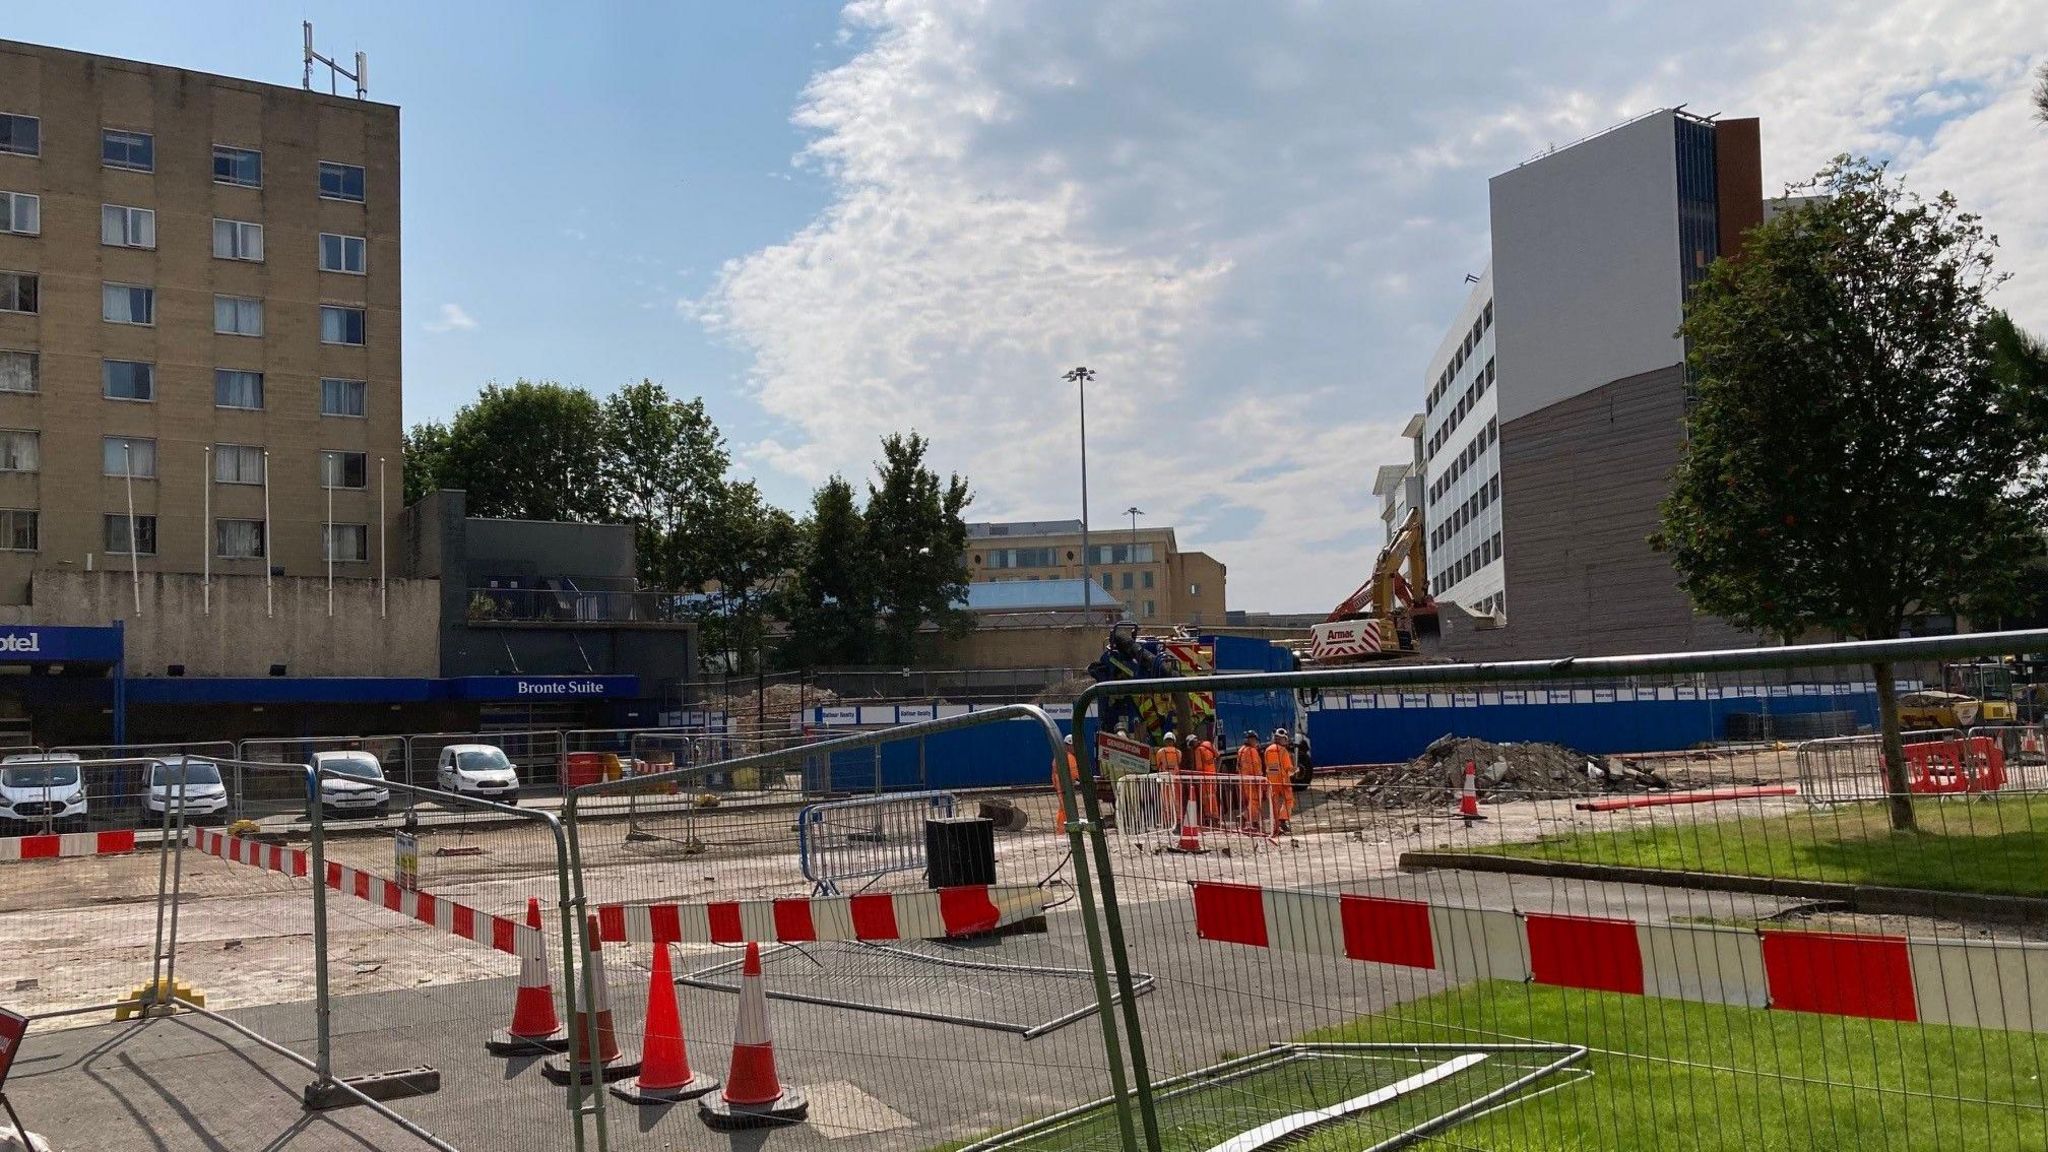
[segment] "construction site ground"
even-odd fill
[[[1567,800],[1490,803],[1477,830],[1439,811],[1367,809],[1333,798],[1358,778],[1346,772],[1320,776],[1289,834],[1271,842],[1237,837],[1203,856],[1175,856],[1111,835],[1133,966],[1158,976],[1163,990],[1207,985],[1265,1006],[1235,1038],[1200,1034],[1203,1017],[1176,1012],[1169,993],[1140,1000],[1158,1076],[1203,1066],[1247,1034],[1281,1038],[1443,989],[1439,982],[1397,969],[1347,983],[1349,1001],[1315,1006],[1248,994],[1319,959],[1271,952],[1257,965],[1204,965],[1193,937],[1190,879],[1384,893],[1464,905],[1664,920],[1750,922],[1786,911],[1787,901],[1742,895],[1449,872],[1400,873],[1402,851],[1526,840],[1566,830],[1721,817],[1716,805],[1602,813],[1576,811]],[[57,1149],[404,1149],[411,1140],[365,1109],[302,1116],[296,1096],[309,1074],[205,1019],[186,1017],[116,1025],[99,1012],[37,1023],[7,1086],[33,1128],[58,1137]],[[1101,1069],[1100,1030],[1091,1018],[1028,1042],[1001,1032],[777,1000],[773,1011],[786,1079],[813,1094],[811,1121],[765,1138],[777,1147],[920,1148],[981,1134],[1081,1102],[1080,1069]],[[484,1056],[478,1005],[510,1007],[517,961],[479,948],[455,948],[434,929],[348,897],[329,899],[337,1071],[348,1075],[431,1063],[443,1072],[442,1092],[396,1106],[459,1148],[541,1147],[515,1135],[527,1124],[559,1132],[562,1095],[525,1063]],[[157,920],[157,855],[127,855],[0,866],[0,994],[8,1008],[33,1013],[91,1004],[124,994],[148,974]],[[309,884],[191,852],[185,856],[177,975],[206,995],[207,1004],[304,1054],[312,1051]],[[758,842],[688,856],[605,837],[585,857],[592,900],[693,900],[805,895],[787,823],[761,826]],[[531,829],[423,830],[420,887],[501,914],[536,896],[551,909],[560,898],[550,856]],[[1014,797],[1030,818],[1024,830],[998,836],[999,879],[1068,893],[1067,840],[1051,835],[1052,796],[1043,790]],[[686,1106],[649,1112],[612,1107],[613,1148],[722,1147]],[[1047,916],[1047,932],[987,944],[988,958],[1086,968],[1081,920],[1070,901]],[[734,996],[683,988],[693,1063],[722,1074],[733,1024]],[[623,1028],[636,1032],[644,1001],[646,949],[608,952],[613,1000]],[[1789,753],[1697,764],[1698,785],[1789,773]],[[381,875],[393,870],[388,838],[335,838],[330,857]],[[935,1088],[949,1068],[1004,1067],[999,1090],[968,1097]],[[678,953],[685,972],[732,958],[730,949],[685,946]],[[1796,810],[1795,798],[1746,803],[1745,815]],[[732,1147],[761,1147],[759,1135],[734,1137]],[[434,856],[451,845],[476,855]],[[550,921],[550,955],[561,953]]]

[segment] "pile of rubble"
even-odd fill
[[[1446,806],[1455,804],[1468,762],[1474,767],[1477,789],[1482,802],[1502,799],[1662,790],[1673,787],[1667,778],[1629,758],[1593,756],[1555,743],[1495,743],[1480,739],[1445,735],[1428,746],[1420,756],[1392,768],[1368,773],[1359,784],[1338,791],[1337,798],[1357,805],[1382,808]]]

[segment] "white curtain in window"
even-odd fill
[[[118,437],[108,437],[103,440],[103,474],[110,476],[123,476],[125,469],[132,469],[132,475],[137,478],[153,478],[156,474],[156,442],[150,439],[126,439]]]
[[[32,431],[11,431],[0,431],[0,471],[34,472],[39,470],[39,435]]]
[[[261,484],[263,480],[263,461],[261,449],[253,446],[219,445],[214,451],[216,481],[223,483]]]
[[[0,351],[0,391],[33,393],[37,390],[36,371],[36,357],[30,353],[10,351]]]
[[[264,553],[261,521],[241,520],[218,520],[216,524],[217,554],[232,558],[241,557],[248,558],[261,557]]]

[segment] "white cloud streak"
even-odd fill
[[[454,303],[445,303],[440,306],[437,319],[423,324],[424,331],[438,334],[453,331],[472,331],[479,327],[478,321],[459,305]]]

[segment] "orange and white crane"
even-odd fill
[[[1371,577],[1333,610],[1323,623],[1313,626],[1310,656],[1317,665],[1327,666],[1418,656],[1417,635],[1436,635],[1438,622],[1437,606],[1427,592],[1426,540],[1420,508],[1412,509],[1379,554]]]

